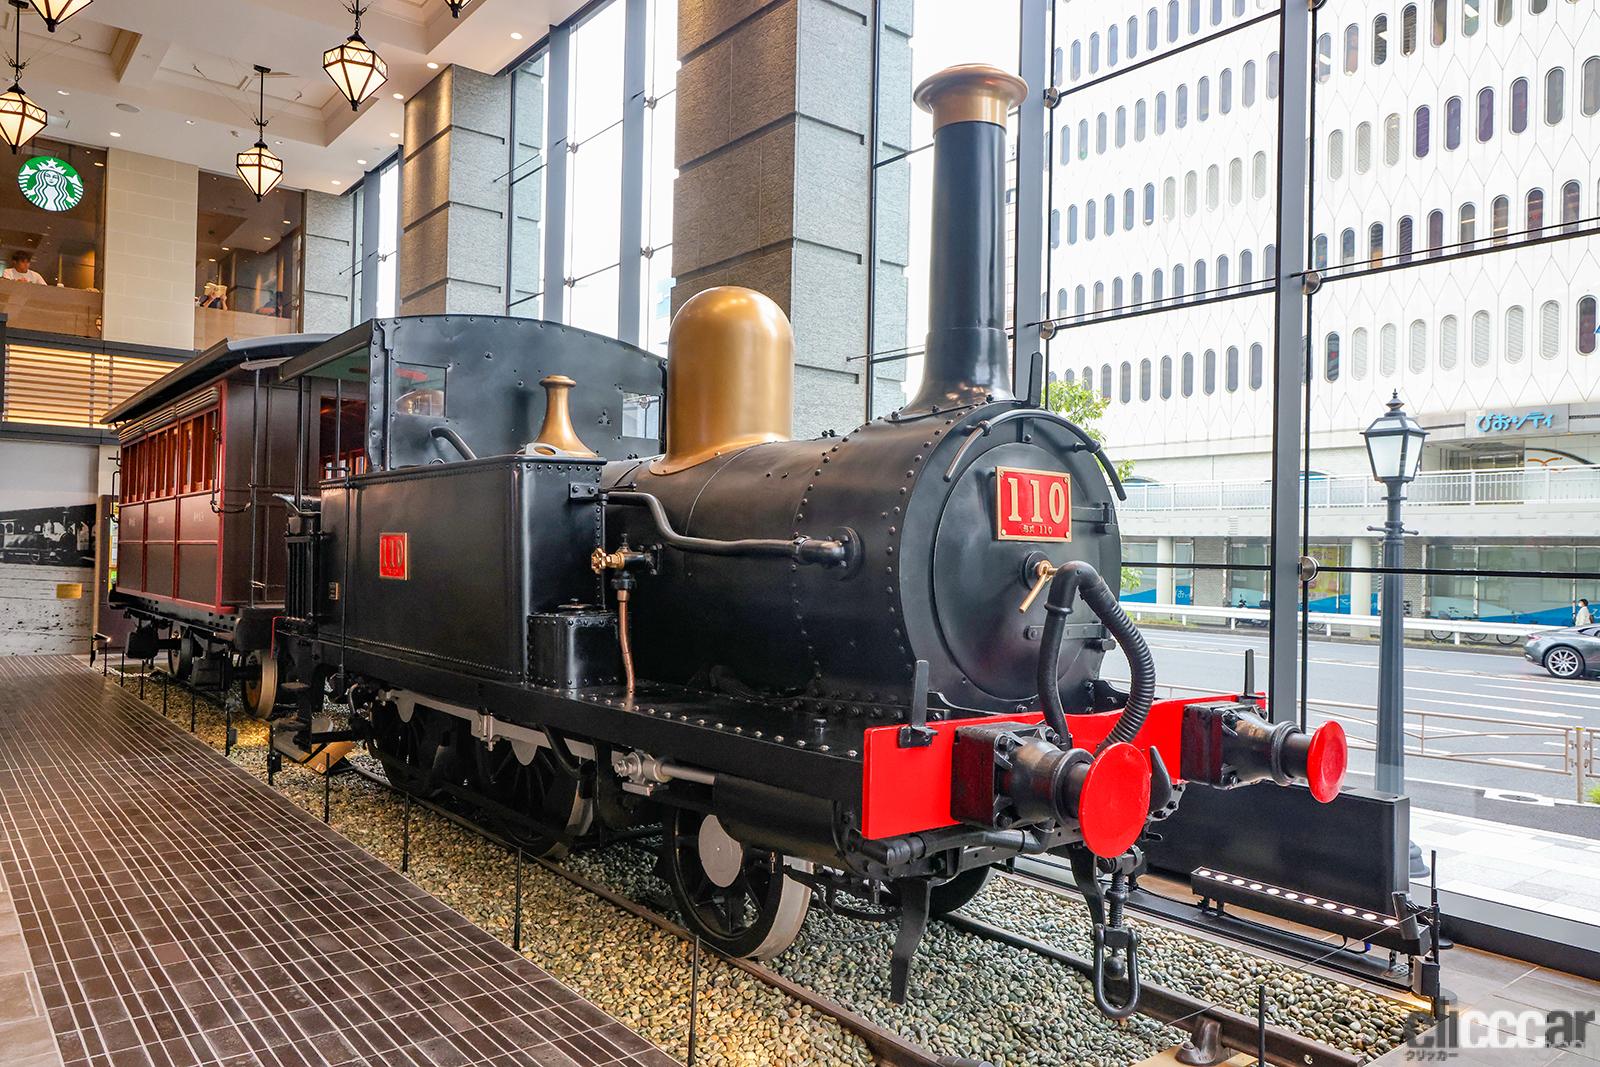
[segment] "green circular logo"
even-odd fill
[[[36,207],[53,212],[67,211],[77,206],[84,196],[83,179],[72,165],[58,158],[47,156],[30,158],[21,168],[18,175],[18,184],[25,198]]]

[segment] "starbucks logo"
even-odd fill
[[[84,181],[72,165],[55,157],[42,156],[30,159],[21,168],[18,175],[18,184],[25,198],[36,207],[53,212],[67,211],[77,206],[84,194]]]

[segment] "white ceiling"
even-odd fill
[[[388,83],[355,114],[321,68],[322,51],[344,42],[353,24],[343,0],[97,0],[51,34],[31,8],[22,14],[24,71],[22,82],[28,94],[51,113],[46,135],[87,145],[123,148],[232,174],[235,154],[255,141],[256,63],[278,72],[267,79],[267,141],[286,163],[285,186],[338,193],[359,179],[363,170],[392,152],[402,131],[403,103],[394,93],[410,96],[438,74],[426,64],[459,64],[490,73],[499,71],[581,6],[583,0],[472,0],[458,20],[452,19],[445,0],[373,0],[362,21],[363,38],[387,61]],[[4,8],[4,53],[11,53],[17,10]]]

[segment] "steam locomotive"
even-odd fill
[[[963,65],[932,76],[915,93],[934,121],[930,320],[922,385],[903,408],[840,436],[791,441],[793,337],[784,314],[769,298],[739,287],[712,288],[686,301],[672,323],[669,361],[561,324],[454,316],[380,320],[269,360],[270,388],[295,397],[294,487],[255,497],[286,517],[278,582],[283,601],[251,651],[214,640],[294,753],[365,741],[399,788],[463,801],[532,850],[560,850],[585,837],[640,824],[662,824],[661,870],[689,927],[720,952],[765,959],[792,943],[813,901],[898,920],[890,977],[900,1000],[927,920],[972,898],[997,863],[1045,851],[1068,856],[1095,921],[1096,1003],[1118,1016],[1137,1004],[1136,939],[1120,917],[1141,834],[1171,811],[1185,785],[1225,788],[1267,779],[1332,799],[1345,772],[1345,739],[1335,723],[1311,733],[1268,719],[1253,693],[1155,702],[1152,653],[1100,575],[1120,571],[1116,473],[1093,437],[1042,406],[1037,368],[1023,398],[1013,395],[1004,315],[1004,127],[1026,84],[994,68]],[[1132,668],[1126,693],[1100,678],[1102,659],[1119,647]],[[147,646],[172,640],[146,603]],[[348,707],[348,728],[327,716],[327,699]]]

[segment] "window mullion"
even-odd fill
[[[622,159],[620,218],[617,338],[632,344],[639,344],[642,300],[643,246],[646,75],[648,0],[626,0],[623,84]]]

